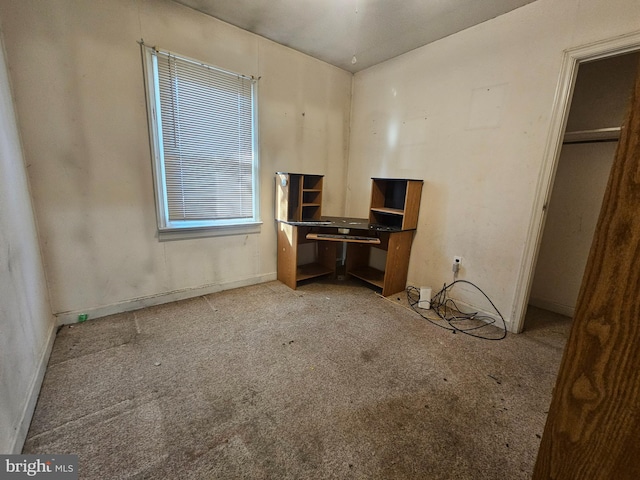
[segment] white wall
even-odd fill
[[[534,305],[569,316],[573,316],[604,193],[618,142],[600,143],[566,144],[562,147],[548,208],[548,212],[532,285],[529,302]],[[573,131],[618,127],[622,124],[633,86],[640,55],[634,53],[586,63],[579,67],[566,130]]]
[[[55,323],[49,306],[44,274],[38,245],[25,168],[15,117],[6,66],[3,45],[0,43],[0,454],[20,453],[33,411],[53,340]]]
[[[620,127],[624,120],[624,116],[629,105],[640,58],[640,54],[636,52],[584,63],[579,66],[566,127],[567,132],[614,127]]]
[[[564,145],[556,173],[554,187],[549,204],[549,208],[530,295],[530,304],[569,316],[573,314],[600,210],[607,182],[615,154],[617,142],[608,143]]]
[[[425,180],[418,228],[413,247],[409,275],[409,284],[437,287],[451,280],[451,265],[454,254],[464,257],[460,277],[477,283],[491,298],[509,321],[514,321],[516,286],[523,263],[524,250],[551,120],[551,116],[564,50],[637,30],[640,6],[636,0],[603,1],[599,0],[539,0],[514,11],[356,74],[354,84],[351,147],[348,172],[347,215],[366,216],[370,176],[421,178]],[[473,303],[475,299],[461,290],[456,295]]]
[[[53,310],[64,321],[74,320],[81,311],[95,315],[276,278],[276,234],[274,220],[274,172],[287,170],[325,174],[324,214],[343,215],[350,107],[351,74],[167,0],[111,0],[107,2],[76,0],[28,0],[0,3],[0,20],[3,26],[32,191]],[[260,197],[263,224],[261,234],[163,242],[157,241],[153,188],[140,49],[138,40],[232,70],[259,77]]]

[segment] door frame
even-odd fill
[[[543,161],[536,185],[536,193],[533,205],[515,292],[512,315],[512,331],[516,333],[522,332],[536,264],[545,225],[547,208],[552,190],[563,142],[563,138],[579,65],[583,62],[597,60],[640,50],[640,32],[632,33],[565,50],[552,109],[551,120]]]

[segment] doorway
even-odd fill
[[[584,67],[583,72],[589,64],[640,51],[640,32],[571,49],[565,51],[554,103],[543,163],[538,180],[534,202],[517,285],[514,303],[512,331],[521,332],[524,328],[525,319],[535,274],[538,255],[541,249],[545,224],[547,219],[547,208],[550,204],[554,182],[559,165],[559,161],[564,145],[564,136],[579,68]],[[584,268],[584,264],[579,271],[580,283]],[[593,232],[588,237],[589,246],[593,236]],[[601,202],[601,197],[598,202],[598,212]],[[573,267],[578,268],[575,261]],[[571,309],[576,305],[573,301]]]
[[[529,305],[571,318],[574,312],[604,193],[616,150],[618,138],[633,86],[640,53],[634,52],[593,61],[582,62],[579,67],[567,120],[567,124],[555,174],[553,185],[547,208],[547,214],[531,286]],[[526,316],[524,329],[528,329]]]

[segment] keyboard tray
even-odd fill
[[[344,242],[355,243],[379,244],[381,243],[379,238],[375,237],[359,236],[344,234],[313,233],[308,233],[306,236],[307,239]]]

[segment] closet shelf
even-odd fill
[[[565,134],[563,143],[567,144],[574,143],[599,142],[608,141],[616,141],[620,138],[621,127],[612,127],[610,128],[605,128],[586,130],[567,132]]]

